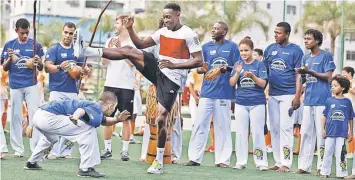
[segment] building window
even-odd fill
[[[346,51],[346,60],[348,60],[355,61],[355,51]]]
[[[74,0],[67,0],[66,4],[68,4],[72,7],[79,7],[80,3],[80,1]]]
[[[101,6],[102,2],[100,1],[95,1],[87,0],[85,3],[85,7],[88,8],[101,8]]]
[[[296,6],[291,5],[287,5],[287,14],[294,15],[296,15]]]
[[[267,9],[271,9],[271,4],[269,3],[267,3]]]

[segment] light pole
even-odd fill
[[[341,9],[342,7],[341,20],[341,44],[340,59],[339,64],[341,70],[343,68],[344,58],[344,38],[345,40],[344,31],[344,2],[345,4],[344,0],[342,0],[342,4],[341,7],[342,5]]]
[[[285,22],[286,10],[286,0],[284,0],[283,5],[283,22]]]

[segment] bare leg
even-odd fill
[[[158,115],[157,119],[158,125],[158,140],[157,147],[160,148],[165,148],[165,145],[167,137],[167,122],[168,110],[166,110],[159,102],[158,104]]]
[[[128,46],[123,46],[125,47],[115,48],[103,48],[103,53],[102,57],[105,58],[112,60],[123,60],[127,59],[131,61],[137,68],[143,68],[144,66],[144,55],[142,51],[138,49]]]

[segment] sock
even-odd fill
[[[157,150],[156,161],[157,159],[159,163],[162,164],[163,164],[163,159],[165,148],[157,148]]]
[[[133,140],[133,135],[130,135],[130,140]]]
[[[112,151],[111,148],[111,139],[107,140],[104,140],[105,148],[107,150],[111,152]]]
[[[98,48],[86,47],[84,51],[84,55],[90,57],[102,57],[103,53],[103,49],[102,48]]]
[[[122,141],[123,143],[122,151],[128,151],[129,143],[129,141]]]

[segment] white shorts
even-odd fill
[[[133,114],[142,115],[142,102],[141,95],[139,90],[135,90],[134,97],[133,113]]]

